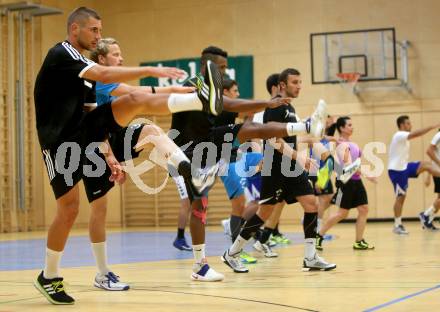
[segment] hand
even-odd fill
[[[195,91],[195,87],[179,86],[173,86],[171,89],[171,93],[191,93]]]
[[[108,179],[112,182],[115,182],[119,184],[123,184],[124,183],[126,179],[126,175],[121,165],[114,156],[114,155],[110,154],[112,155],[107,155],[105,158],[108,165],[111,171],[111,175]]]
[[[268,108],[274,108],[278,107],[282,105],[287,105],[291,103],[292,98],[287,98],[275,97],[275,98],[269,101],[268,104]]]
[[[151,67],[151,76],[158,77],[177,79],[186,77],[186,72],[180,69],[173,67]]]
[[[306,171],[318,171],[319,167],[317,162],[313,159],[306,156],[300,155],[299,155],[296,160]]]

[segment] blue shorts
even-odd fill
[[[406,195],[406,192],[408,188],[408,179],[410,178],[414,178],[418,177],[417,171],[420,165],[420,162],[409,162],[406,169],[401,171],[392,170],[388,170],[388,173],[394,188],[395,195],[397,196]]]
[[[227,169],[227,175],[223,176],[220,176],[221,179],[223,183],[229,199],[233,199],[238,197],[244,194],[244,191],[241,183],[241,179],[236,172],[236,163],[229,163]]]
[[[248,177],[242,179],[244,188],[244,192],[246,200],[247,203],[251,201],[257,201],[257,203],[260,199],[261,188],[262,182],[261,175],[260,173],[256,173],[255,175]]]

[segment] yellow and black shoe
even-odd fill
[[[64,289],[63,278],[59,277],[51,279],[47,279],[43,276],[43,270],[35,281],[34,285],[41,294],[51,303],[55,305],[67,305],[74,304],[74,299],[67,294]]]
[[[323,235],[322,237],[319,233],[316,234],[315,247],[316,249],[321,251],[323,250],[322,243],[324,239]]]
[[[358,250],[371,250],[375,248],[373,245],[371,245],[368,243],[363,239],[359,241],[354,243],[353,245],[353,249]]]

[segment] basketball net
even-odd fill
[[[336,75],[339,81],[341,86],[345,89],[354,93],[356,93],[355,90],[356,85],[361,75],[360,73],[352,72],[348,72],[346,73],[337,73]]]

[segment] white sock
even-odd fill
[[[244,239],[241,235],[238,235],[238,236],[230,248],[229,247],[228,254],[230,255],[234,255],[238,253],[242,250],[249,240]]]
[[[45,266],[43,276],[47,279],[52,279],[57,277],[61,277],[59,275],[59,266],[63,251],[58,252],[50,249],[46,247]]]
[[[397,227],[402,224],[402,217],[395,217],[394,226]]]
[[[317,228],[316,232],[319,233],[321,228],[322,222],[322,218],[318,218],[317,221]]]
[[[98,270],[101,275],[105,275],[109,273],[110,271],[107,264],[106,242],[104,241],[105,242],[95,243],[91,243],[92,247],[92,249],[96,262]]]
[[[294,123],[290,122],[289,122],[286,124],[286,128],[288,136],[293,136],[306,133],[306,127],[305,123],[301,122]]]
[[[434,214],[434,208],[432,205],[424,211],[424,215],[426,216],[430,216]]]
[[[205,258],[205,244],[201,244],[197,245],[193,245],[193,252],[195,260],[197,264],[201,264]]]
[[[171,113],[174,113],[193,110],[200,111],[203,109],[203,105],[199,98],[198,97],[197,93],[179,94],[173,94],[175,93],[169,95],[168,102],[168,107]]]
[[[315,242],[315,238],[306,238],[305,240],[304,251],[304,255],[306,259],[312,259],[314,258],[316,253]]]
[[[189,162],[190,162],[188,158],[180,148],[177,148],[175,152],[172,153],[169,159],[169,162],[176,168],[178,168],[180,163],[184,161]]]

